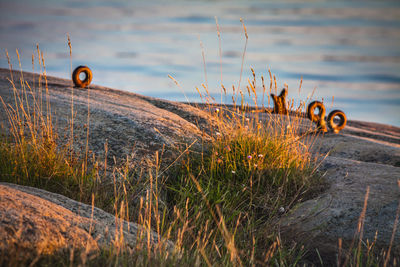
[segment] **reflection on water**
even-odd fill
[[[304,99],[317,87],[313,98],[326,100],[329,113],[331,100],[334,95],[334,108],[344,109],[350,119],[376,121],[400,126],[400,3],[381,1],[372,2],[334,1],[181,1],[91,1],[27,1],[1,2],[0,31],[0,48],[12,51],[17,47],[22,55],[23,70],[31,71],[31,55],[37,42],[45,52],[48,74],[69,78],[70,69],[66,33],[71,35],[74,66],[84,64],[90,66],[94,74],[93,83],[173,100],[186,100],[182,90],[190,100],[199,101],[195,87],[206,83],[200,41],[203,45],[206,61],[207,82],[211,92],[219,100],[222,67],[222,82],[229,91],[232,85],[238,86],[245,38],[239,18],[243,18],[247,27],[249,38],[244,65],[243,88],[251,76],[250,67],[254,68],[258,75],[268,76],[267,69],[271,69],[278,79],[278,86],[282,88],[285,81],[289,86],[289,98]],[[214,16],[218,16],[222,40],[222,59],[220,57]],[[7,61],[2,50],[0,60],[0,67],[7,67]],[[168,78],[168,73],[180,83],[180,89]],[[301,75],[304,80],[300,94],[298,90]]]

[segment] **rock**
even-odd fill
[[[322,163],[319,171],[325,171],[325,177],[330,187],[317,198],[303,202],[294,207],[280,222],[281,235],[285,238],[304,244],[313,255],[318,250],[324,260],[334,264],[338,250],[338,238],[343,239],[344,248],[348,248],[355,235],[359,218],[361,214],[367,187],[370,186],[363,234],[364,240],[374,241],[375,232],[378,232],[376,246],[379,252],[381,248],[386,250],[389,246],[396,216],[396,212],[400,199],[400,187],[397,183],[400,179],[400,168],[383,164],[362,162],[350,159],[328,156]],[[398,227],[394,237],[394,246],[391,251],[395,255],[400,255],[400,232]]]
[[[3,261],[16,252],[21,251],[29,255],[51,254],[62,249],[77,247],[87,249],[89,253],[98,249],[97,243],[87,231],[81,228],[80,224],[90,224],[89,219],[84,218],[77,215],[60,206],[55,205],[48,201],[2,184],[0,188],[0,252]]]
[[[174,248],[172,243],[159,237],[156,233],[134,223],[118,219],[102,210],[70,199],[61,195],[35,188],[5,183],[0,183],[0,253],[3,261],[7,261],[7,257],[18,251],[23,251],[24,256],[44,255],[71,248],[84,249],[88,254],[93,253],[103,246],[108,246],[118,240],[132,248],[137,244],[137,238],[142,236],[146,239],[148,232],[150,236],[150,242],[154,245],[159,245],[170,250]]]
[[[65,140],[69,139],[69,126],[71,119],[71,107],[73,102],[74,114],[74,133],[76,140],[76,150],[85,150],[88,119],[89,117],[89,150],[93,151],[96,156],[104,157],[106,142],[108,150],[108,161],[112,163],[114,159],[123,160],[128,156],[134,154],[137,161],[147,158],[153,158],[156,151],[161,151],[164,146],[171,152],[182,144],[189,144],[204,136],[199,127],[211,119],[207,113],[190,105],[168,101],[94,85],[90,85],[89,89],[73,88],[70,80],[63,79],[47,76],[48,90],[53,120],[60,138]],[[11,76],[9,70],[0,68],[0,95],[6,104],[14,104],[14,94],[9,80]],[[23,72],[23,78],[31,86],[33,94],[27,89],[28,100],[32,105],[34,93],[38,97],[40,85],[44,96],[45,84],[44,79],[39,83],[39,75]],[[13,71],[12,76],[17,89],[21,93],[19,80],[22,72]],[[5,112],[0,112],[0,123],[7,124],[8,119]],[[43,111],[46,116],[45,104]],[[42,103],[46,103],[45,96]],[[201,142],[197,142],[199,147]],[[177,156],[171,154],[170,157]]]
[[[313,151],[321,154],[325,154],[329,152],[330,156],[341,158],[351,159],[359,161],[385,164],[393,166],[400,167],[400,128],[392,126],[384,125],[373,123],[362,123],[354,121],[350,121],[344,130],[338,134],[326,134],[318,138],[313,146]]]

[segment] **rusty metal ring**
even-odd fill
[[[307,115],[310,120],[315,123],[316,123],[317,127],[320,132],[327,132],[326,122],[325,121],[325,117],[326,111],[324,106],[322,102],[318,101],[314,101],[309,104],[307,108]],[[315,115],[314,112],[315,108],[317,108],[320,110],[319,111],[318,115]]]
[[[339,133],[341,130],[345,128],[347,122],[347,118],[344,112],[340,110],[333,110],[333,111],[329,113],[327,121],[328,121],[328,125],[330,129],[332,129],[335,133]],[[335,117],[339,117],[340,119],[339,123],[337,124],[333,121]]]
[[[310,103],[307,108],[307,116],[310,120],[314,122],[318,122],[324,119],[325,115],[325,108],[322,102],[318,101],[314,101]],[[318,108],[319,110],[319,111],[318,115],[315,115],[314,112],[315,108]]]
[[[76,87],[84,88],[88,86],[91,83],[93,75],[92,76],[92,71],[86,66],[78,66],[74,71],[72,75],[72,79]],[[84,80],[81,80],[79,76],[81,72],[84,72],[86,76]]]

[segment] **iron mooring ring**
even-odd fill
[[[329,113],[327,120],[329,128],[333,130],[334,133],[338,133],[343,129],[345,128],[347,122],[347,118],[344,112],[340,110],[333,110],[333,111]],[[335,117],[339,117],[340,120],[338,124],[337,125],[334,121]]]
[[[85,66],[79,66],[73,71],[72,78],[73,82],[76,87],[84,88],[90,85],[93,76],[92,72],[89,67]],[[82,72],[85,73],[86,76],[84,80],[81,80],[80,77],[79,77]]]
[[[323,132],[327,132],[327,129],[325,119],[326,110],[322,102],[318,101],[314,101],[310,103],[307,108],[307,116],[311,121],[316,123],[317,125],[318,130]],[[319,111],[318,115],[314,114],[314,111],[317,107]]]

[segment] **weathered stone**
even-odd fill
[[[312,255],[317,249],[326,261],[334,262],[338,248],[338,239],[342,238],[345,249],[349,246],[355,235],[359,218],[361,213],[366,192],[368,185],[370,189],[363,233],[364,240],[374,241],[375,232],[379,232],[376,244],[378,251],[382,248],[387,249],[391,240],[397,209],[400,199],[400,188],[397,184],[400,179],[400,168],[385,164],[369,163],[350,159],[328,156],[322,163],[320,169],[329,184],[329,188],[321,195],[314,199],[306,201],[292,208],[286,216],[282,218],[280,225],[281,233],[284,238],[304,243]],[[397,230],[394,237],[394,246],[391,251],[395,255],[400,255],[400,231]],[[340,148],[345,152],[351,144]],[[340,150],[336,149],[335,154],[340,154]]]
[[[116,218],[112,215],[100,209],[70,199],[61,195],[35,188],[5,183],[0,183],[0,253],[5,261],[11,252],[23,251],[26,256],[40,254],[50,254],[63,249],[84,249],[89,254],[95,252],[100,246],[108,246],[119,239],[123,244],[134,248],[137,243],[137,238],[141,236],[146,240],[149,232],[151,244],[162,246],[167,249],[173,249],[171,241],[164,240],[151,230],[150,231],[139,225]]]
[[[71,116],[72,95],[73,95],[74,119],[74,134],[77,141],[75,146],[78,151],[85,147],[86,142],[87,124],[89,117],[89,148],[98,156],[104,156],[106,143],[108,147],[108,162],[113,162],[115,158],[123,161],[127,155],[135,154],[134,160],[140,161],[145,158],[153,158],[156,150],[162,150],[163,146],[168,147],[171,152],[181,144],[189,144],[204,137],[198,126],[211,119],[207,113],[187,104],[168,101],[94,85],[90,85],[88,89],[74,88],[71,80],[63,79],[47,76],[49,99],[55,125],[60,138],[68,139],[70,131],[66,131],[69,127]],[[14,96],[11,84],[6,78],[10,78],[10,70],[0,69],[0,95],[7,104],[14,104]],[[42,83],[38,85],[39,75],[24,72],[23,77],[30,85],[33,91],[38,95],[39,85],[44,89],[44,81],[42,77]],[[14,82],[19,91],[20,72],[12,72]],[[7,124],[6,112],[0,112],[0,123]],[[33,99],[28,89],[27,99],[33,104]],[[43,90],[43,103],[46,103],[46,98]],[[44,116],[47,109],[43,108]]]
[[[88,224],[89,220],[75,214],[62,207],[40,198],[4,185],[0,185],[0,253],[3,258],[7,258],[7,254],[22,251],[26,254],[51,254],[62,249],[77,247],[82,248],[86,248],[90,252],[97,249],[97,243],[88,232],[80,227],[81,224]]]

